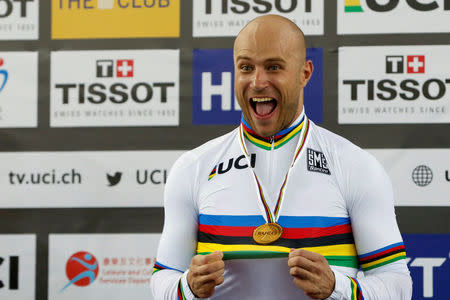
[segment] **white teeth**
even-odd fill
[[[267,102],[273,100],[273,98],[267,97],[262,97],[258,98],[254,97],[251,99],[255,102]]]

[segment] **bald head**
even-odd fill
[[[265,15],[256,18],[249,22],[239,33],[236,38],[234,45],[234,52],[236,56],[236,50],[241,49],[248,42],[255,43],[261,46],[274,46],[283,45],[284,51],[289,51],[291,55],[296,56],[300,64],[304,64],[306,57],[306,50],[304,34],[297,25],[287,18],[277,15]]]
[[[248,23],[237,36],[234,46],[235,94],[243,113],[243,117],[257,134],[266,137],[273,135],[289,126],[301,113],[303,109],[303,90],[311,77],[313,66],[310,60],[306,61],[306,52],[304,35],[300,29],[291,21],[283,17],[275,15],[266,15],[257,18]]]

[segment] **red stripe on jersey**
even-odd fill
[[[360,259],[360,262],[363,263],[366,261],[376,258],[383,255],[400,249],[404,249],[405,248],[404,245],[401,245],[390,249],[388,249],[379,253]]]

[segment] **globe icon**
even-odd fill
[[[422,187],[430,184],[433,178],[433,174],[431,169],[428,166],[424,165],[419,165],[413,170],[412,174],[412,178],[415,184]]]

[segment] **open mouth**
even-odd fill
[[[277,105],[277,102],[275,98],[267,97],[254,97],[250,98],[250,104],[254,111],[257,115],[262,117],[270,115],[275,109]]]

